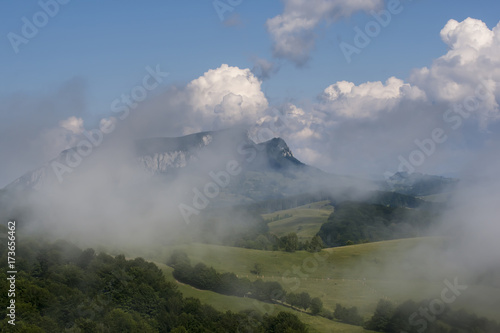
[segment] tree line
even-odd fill
[[[364,324],[364,328],[378,332],[397,333],[405,332],[408,333],[417,333],[425,331],[431,333],[467,333],[471,332],[486,333],[495,333],[500,332],[500,324],[482,317],[468,313],[463,310],[453,311],[446,305],[439,314],[434,314],[429,312],[423,313],[423,310],[429,307],[430,300],[426,300],[419,302],[407,301],[397,306],[390,302],[385,300],[380,300],[371,319]]]
[[[429,307],[430,301],[424,300],[420,302],[416,302],[409,300],[397,306],[391,302],[386,300],[380,300],[377,305],[374,313],[367,322],[360,316],[356,307],[347,308],[337,303],[334,313],[323,312],[328,318],[333,319],[349,324],[361,326],[368,330],[387,333],[419,333],[423,332],[434,333],[468,333],[472,332],[483,333],[496,333],[500,332],[500,325],[494,321],[471,314],[463,310],[452,311],[447,305],[438,315],[424,310]]]
[[[307,332],[307,327],[294,314],[281,312],[274,317],[250,311],[238,312],[220,312],[194,298],[184,298],[173,283],[167,282],[162,272],[156,265],[141,258],[126,260],[123,255],[113,256],[103,253],[97,253],[92,249],[82,250],[64,240],[53,243],[24,239],[19,243],[16,253],[17,282],[18,288],[15,299],[16,313],[16,326],[8,324],[7,309],[9,301],[5,292],[0,295],[0,332],[88,332],[92,333],[133,332],[141,333],[160,332],[292,332],[300,333]],[[6,273],[7,253],[3,246],[0,252],[0,290],[8,290]]]
[[[247,278],[239,278],[233,273],[228,272],[224,273],[217,272],[213,267],[209,267],[202,263],[192,266],[188,257],[183,251],[175,251],[166,264],[174,268],[173,275],[175,279],[199,289],[207,290],[226,295],[252,298],[266,302],[275,302],[286,303],[293,307],[300,308],[304,310],[310,309],[312,314],[319,314],[323,308],[323,304],[319,298],[311,298],[307,292],[302,292],[301,294],[287,293],[279,282],[273,281],[265,281],[258,279],[252,282]]]

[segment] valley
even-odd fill
[[[118,177],[112,178],[108,194],[116,205],[123,206],[123,200],[129,203],[123,214],[111,215],[121,233],[116,235],[113,228],[104,223],[100,237],[109,239],[104,243],[97,238],[91,242],[78,233],[68,239],[95,247],[100,253],[94,260],[101,260],[105,253],[118,258],[143,258],[160,268],[165,280],[172,283],[189,304],[192,297],[222,313],[229,311],[239,313],[241,319],[257,316],[259,328],[286,319],[287,325],[305,325],[310,332],[383,332],[387,330],[379,323],[386,321],[402,329],[414,330],[418,322],[411,321],[413,310],[439,301],[444,289],[453,284],[467,290],[446,304],[446,315],[428,323],[436,328],[444,326],[461,327],[455,316],[465,310],[467,321],[474,321],[474,315],[496,320],[495,302],[500,299],[500,288],[494,281],[500,275],[498,270],[474,272],[470,263],[462,265],[459,244],[449,230],[437,228],[442,214],[452,197],[458,180],[419,174],[398,173],[383,183],[324,173],[297,160],[283,140],[277,138],[257,145],[244,133],[233,130],[197,134],[179,138],[158,138],[139,141],[135,147],[141,158],[127,161],[120,168],[133,176],[133,184],[152,189],[147,198],[122,196],[130,190]],[[42,169],[20,177],[1,192],[2,213],[20,217],[20,234],[35,225],[23,222],[33,220],[48,221],[53,212],[43,209],[44,205],[32,206],[27,203],[39,200],[38,195],[55,185]],[[61,198],[70,204],[54,222],[60,226],[52,236],[37,230],[28,234],[44,235],[44,241],[57,240],[68,226],[59,223],[69,218],[74,203]],[[92,170],[92,161],[83,166],[82,173],[62,184],[70,190],[85,180],[85,171]],[[163,213],[144,219],[136,212],[161,211],[167,201],[170,212],[181,212],[169,215],[166,225]],[[93,205],[97,210],[80,211],[78,219],[109,214],[102,205]],[[240,141],[252,155],[250,162],[235,154],[234,142]],[[192,190],[171,196],[166,189],[177,186],[178,182],[192,184]],[[210,156],[216,151],[228,152],[224,158],[213,160]],[[279,286],[280,295],[269,294],[270,286]],[[179,255],[189,263],[175,263],[172,258]],[[36,278],[39,262],[29,266]],[[49,268],[46,279],[59,279]],[[78,196],[94,199],[92,191]],[[481,325],[496,325],[482,319]],[[138,230],[135,234],[128,231],[127,226]],[[82,231],[92,227],[78,224]],[[389,317],[376,319],[382,313]],[[112,199],[115,192],[121,199]],[[312,310],[313,299],[316,310]]]
[[[253,281],[259,278],[265,281],[277,281],[289,292],[307,292],[313,297],[320,297],[326,309],[333,311],[337,303],[347,307],[356,306],[363,317],[367,320],[373,313],[380,298],[399,304],[410,299],[417,301],[436,298],[442,293],[444,279],[452,280],[456,276],[463,276],[464,272],[451,269],[439,276],[428,275],[425,271],[429,269],[428,252],[444,256],[443,249],[447,242],[447,238],[427,237],[355,245],[323,250],[315,255],[302,250],[294,253],[262,251],[202,244],[193,244],[166,249],[162,255],[155,256],[154,261],[164,262],[174,250],[182,250],[187,254],[193,263],[202,262],[221,272],[232,272]],[[261,310],[271,313],[275,311],[291,311],[298,315],[301,320],[310,326],[312,332],[369,332],[358,327],[312,316],[277,305],[273,305],[246,298],[222,295],[209,291],[201,290],[179,283],[178,288],[187,296],[196,297],[222,311],[247,308]],[[468,285],[469,292],[460,296],[450,307],[455,310],[462,309],[496,319],[496,308],[478,302],[476,294],[488,294],[493,299],[500,299],[500,288],[477,285]],[[174,281],[171,268],[165,265],[160,265],[169,280]],[[256,262],[261,265],[262,271],[260,276],[250,273]],[[427,254],[422,251],[422,257],[415,255],[415,249],[426,248]]]
[[[500,333],[500,1],[331,0],[87,1],[39,0],[0,2],[0,25],[3,36],[0,100],[0,244],[0,333]]]

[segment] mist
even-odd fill
[[[61,0],[44,0],[31,5],[11,1],[0,24],[6,37],[1,53],[4,60],[0,98],[0,232],[12,242],[3,252],[5,271],[19,269],[29,287],[19,290],[17,307],[20,326],[63,327],[76,332],[87,324],[113,332],[112,324],[129,321],[182,332],[180,304],[192,304],[181,297],[156,305],[178,291],[201,300],[204,311],[241,311],[241,320],[267,322],[276,309],[291,313],[313,331],[407,331],[423,333],[428,327],[459,333],[486,327],[484,318],[498,320],[500,304],[500,30],[497,2],[480,5],[461,2],[286,0],[271,2],[232,1],[157,3],[154,7],[126,4],[65,3]],[[74,318],[51,317],[68,306],[62,303],[42,304],[43,293],[63,299],[48,286],[58,286],[94,313],[81,317],[81,309],[71,309]],[[394,327],[368,327],[369,320],[377,316],[380,300],[393,302],[382,321]],[[107,270],[106,261],[114,262],[114,271],[93,280],[94,273]],[[126,276],[133,277],[138,287],[128,294]],[[116,284],[104,306],[98,296]],[[28,321],[20,314],[26,309],[34,310]],[[444,316],[424,316],[427,308]],[[140,274],[155,276],[152,286]],[[129,265],[126,259],[143,257]],[[145,271],[126,272],[132,266]]]

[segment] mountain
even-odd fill
[[[265,166],[276,170],[280,169],[284,170],[293,167],[304,166],[306,165],[296,159],[284,140],[280,138],[274,138],[265,143],[255,144],[244,131],[236,130],[225,130],[214,132],[202,132],[176,138],[152,138],[136,141],[136,152],[139,163],[147,172],[154,174],[164,174],[181,169],[193,163],[203,163],[203,157],[199,157],[206,151],[214,151],[226,153],[230,151],[237,152],[240,156],[257,154],[252,159],[250,166],[257,166],[253,169],[260,169]]]
[[[413,196],[424,196],[446,192],[452,191],[454,187],[458,184],[458,179],[442,177],[440,176],[427,175],[419,173],[414,173],[410,174],[406,172],[398,172],[385,181],[384,187],[385,190],[392,191]]]
[[[424,196],[451,191],[459,180],[416,173],[410,174],[403,172],[396,173],[384,182],[378,183],[326,173],[318,169],[307,165],[298,160],[282,138],[274,138],[266,142],[256,143],[251,139],[247,131],[239,127],[220,131],[202,132],[180,137],[168,137],[148,138],[136,141],[129,147],[132,152],[130,159],[116,161],[117,166],[111,170],[120,168],[120,163],[135,168],[134,172],[143,174],[156,182],[164,182],[166,186],[183,176],[191,181],[189,186],[203,185],[210,181],[210,174],[225,171],[227,164],[232,161],[237,164],[238,175],[232,177],[229,184],[220,188],[220,194],[212,204],[232,205],[254,203],[272,199],[279,199],[309,193],[327,192],[346,193],[351,196],[357,193],[375,190],[395,192],[412,196]],[[22,176],[7,186],[4,190],[40,190],[58,183],[53,164],[67,165],[68,158],[77,151],[75,147],[61,152],[56,159],[37,169]],[[95,167],[99,173],[99,163],[113,163],[114,154],[105,150],[104,157],[94,160]],[[83,172],[75,169],[65,175],[68,179]],[[82,164],[93,162],[85,160]]]
[[[142,173],[157,183],[165,182],[165,187],[179,179],[187,179],[189,186],[202,186],[211,181],[210,174],[223,172],[230,163],[238,171],[238,175],[232,175],[229,185],[220,187],[220,194],[212,204],[221,204],[226,205],[243,204],[321,191],[334,191],[375,189],[374,184],[370,182],[329,174],[303,163],[296,158],[284,140],[280,138],[274,138],[266,142],[256,143],[250,139],[248,132],[239,128],[219,131],[195,133],[187,136],[171,138],[167,137],[149,138],[136,141],[131,149],[133,158],[115,161],[114,153],[92,160],[92,156],[82,162],[87,166],[93,163],[96,170],[100,173],[100,163],[115,163],[117,167],[109,168],[116,179],[119,168],[126,164],[135,172]],[[75,154],[76,149],[72,148],[64,151],[54,160],[35,170],[27,173],[7,186],[5,190],[40,190],[57,184],[58,180],[54,171],[54,163],[65,164],[71,154]],[[65,175],[69,179],[75,175],[82,175],[84,168],[75,169]]]
[[[198,161],[197,152],[212,142],[212,133],[207,132],[190,135],[182,138],[153,138],[141,140],[136,142],[136,153],[138,161],[145,171],[151,174],[159,174],[171,172],[185,167],[190,163]]]

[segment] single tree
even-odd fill
[[[323,304],[321,300],[317,297],[316,297],[311,300],[310,306],[312,314],[316,315],[320,313],[321,312],[323,308]]]
[[[299,298],[300,306],[305,310],[310,307],[311,302],[311,298],[310,295],[306,292],[302,292],[299,296]]]

